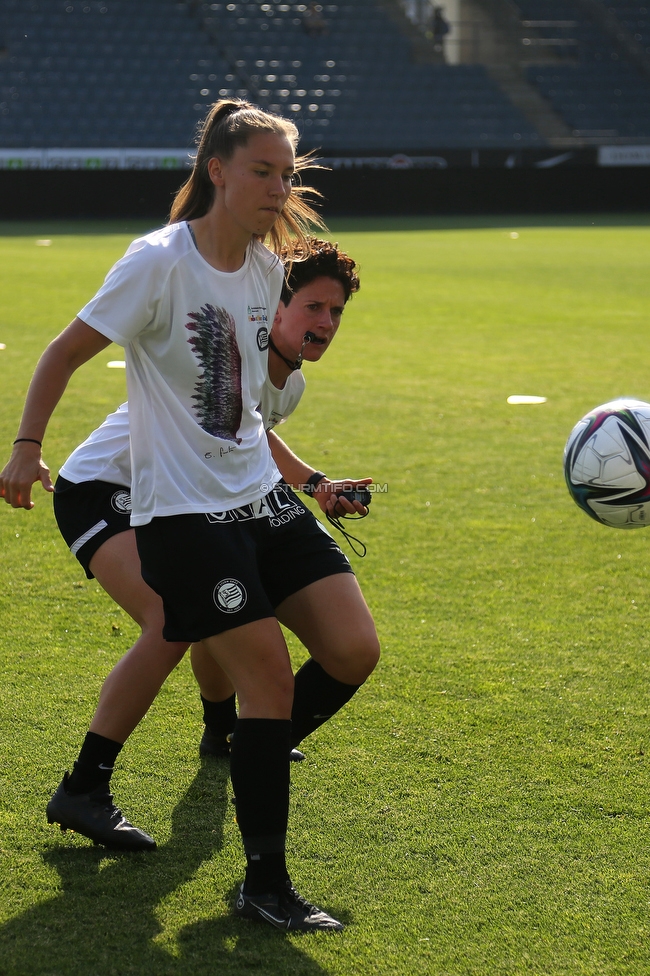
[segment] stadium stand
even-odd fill
[[[90,0],[84,3],[55,0],[2,0],[0,27],[5,53],[0,63],[0,145],[7,147],[55,147],[189,146],[197,117],[211,100],[202,94],[197,72],[211,74],[223,84],[229,69],[216,54],[214,46],[189,17],[185,5],[144,0],[134,4],[124,0],[103,3]]]
[[[615,39],[585,12],[584,6],[574,0],[519,0],[518,7],[524,24],[544,31],[548,40],[555,39],[564,41],[565,61],[560,58],[553,64],[531,64],[527,69],[528,78],[550,102],[553,108],[567,123],[575,136],[586,141],[644,142],[650,135],[650,78],[641,71],[639,65],[631,62]],[[620,11],[627,10],[631,5],[620,3]],[[573,47],[565,43],[570,39],[574,42]]]
[[[542,145],[544,141],[480,65],[415,64],[410,43],[399,29],[399,21],[374,0],[322,5],[320,30],[309,31],[306,3],[204,3],[186,0],[0,0],[0,148],[97,147],[191,147],[196,123],[216,97],[231,95],[246,97],[295,119],[303,133],[302,148],[321,147],[329,151],[418,151],[449,147],[521,147]]]
[[[619,24],[628,31],[632,39],[637,42],[650,62],[650,5],[642,0],[636,0],[632,2],[628,0],[609,0],[605,3],[601,0],[595,0],[606,9],[609,14],[615,17]]]
[[[231,49],[239,52],[238,66],[247,72],[260,97],[278,111],[296,115],[302,123],[305,145],[353,149],[423,149],[438,147],[539,145],[539,136],[478,65],[413,64],[409,42],[396,28],[395,22],[372,0],[355,0],[353,4],[323,5],[326,32],[316,38],[307,36],[299,13],[306,5],[205,3],[202,8],[209,11],[207,27]]]

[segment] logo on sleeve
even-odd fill
[[[247,601],[247,593],[243,585],[238,581],[232,578],[227,578],[219,582],[214,588],[213,597],[216,606],[225,613],[233,613],[242,609]]]
[[[131,497],[130,492],[124,489],[114,493],[111,499],[111,506],[118,514],[130,514],[132,510],[131,501]]]

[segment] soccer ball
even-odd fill
[[[595,408],[576,424],[569,437],[564,451],[564,471],[569,492],[575,501],[590,517],[607,526],[626,529],[647,526],[650,522],[650,403],[633,399],[618,399]]]

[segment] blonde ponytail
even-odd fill
[[[229,161],[237,147],[246,145],[251,136],[258,133],[271,133],[287,137],[295,151],[300,135],[293,122],[263,110],[249,102],[236,99],[222,99],[214,104],[200,127],[197,152],[191,175],[176,193],[170,212],[170,224],[202,217],[208,212],[214,200],[215,188],[208,174],[208,162],[214,156]],[[325,228],[322,219],[314,209],[309,199],[322,196],[316,190],[299,182],[293,186],[290,195],[268,236],[271,250],[289,260],[308,249],[308,236],[314,227]],[[298,181],[302,172],[316,166],[310,154],[295,158],[295,169]]]

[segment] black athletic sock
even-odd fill
[[[292,712],[292,747],[296,746],[308,735],[339,711],[353,696],[361,686],[342,683],[332,677],[313,659],[309,659],[299,670],[295,676],[294,702]]]
[[[83,794],[92,792],[99,785],[110,781],[116,759],[124,745],[115,741],[89,731],[86,736],[73,770],[66,785],[67,792],[74,794]]]
[[[247,859],[247,867],[244,888],[246,894],[262,894],[279,889],[288,879],[285,858],[285,849],[289,804],[289,761],[291,722],[287,720],[265,719],[237,719],[231,746],[231,778],[236,800],[237,819]]]
[[[201,700],[203,707],[203,720],[207,728],[217,737],[225,737],[234,731],[237,718],[235,693],[230,697],[222,701],[213,702],[206,699],[201,694]]]

